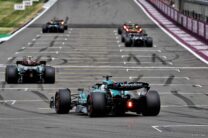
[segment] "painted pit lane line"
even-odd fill
[[[103,69],[101,70],[105,69],[114,70],[112,69],[123,70],[129,70],[127,71],[136,70],[176,70],[176,71],[180,69],[181,70],[208,70],[208,67],[203,66],[201,67],[189,67],[177,66],[173,67],[161,66],[150,66],[146,67],[142,66],[144,67],[138,66],[128,66],[130,67],[124,66],[106,66],[100,65],[102,66],[98,65],[51,65],[56,68],[64,69],[64,68],[68,70],[70,68],[74,68],[81,69],[85,68],[86,70],[86,68],[91,69],[100,69],[98,70]],[[5,68],[7,64],[0,64],[0,68]]]
[[[46,59],[44,60],[50,59],[55,60],[64,59],[69,60],[74,59],[79,60],[88,59],[92,59],[89,57],[76,57],[72,56],[74,57],[62,57],[64,58],[60,57],[42,57],[39,59]],[[106,59],[107,60],[112,57],[113,58],[119,58],[117,57],[127,58],[130,56],[128,55],[108,55],[108,57],[101,57],[97,55],[96,56],[92,55],[94,56],[92,57],[96,57],[96,60],[105,60]],[[147,56],[143,55],[145,56],[140,55],[142,56],[137,56],[135,57],[142,58],[152,58],[152,56]],[[9,57],[8,60],[11,60],[12,59],[16,57]],[[19,57],[15,59],[21,60],[22,58],[23,57]]]
[[[54,87],[56,88],[50,87],[39,88],[37,87],[38,88],[32,87],[12,87],[14,88],[9,87],[7,88],[0,88],[0,90],[15,90],[13,91],[21,90],[25,91],[40,90],[55,90],[64,89],[67,87]],[[76,90],[77,90],[77,88],[71,88],[69,89]]]
[[[105,53],[105,54],[109,52],[118,52],[118,50],[116,50],[106,51],[108,50],[104,51],[103,50],[97,51],[87,51],[90,49],[85,49],[87,50],[79,50],[81,52],[78,52],[78,50],[72,51],[74,52],[58,52],[61,53],[65,54],[63,53],[70,54],[74,53],[77,54],[75,53],[80,54],[78,53],[83,54],[83,52],[88,53]],[[120,50],[120,52],[157,52],[161,53],[161,50],[154,50],[142,49],[144,50],[138,49],[140,50]],[[52,53],[57,53],[57,51],[49,51],[47,52],[17,52],[14,54],[36,54],[40,53],[38,54],[43,53],[47,53],[45,54],[50,53],[54,54]]]
[[[151,70],[149,69],[154,70],[179,70],[177,69],[183,70],[181,69],[186,70],[208,70],[208,67],[181,67],[183,66],[179,67],[181,66],[175,67],[159,66],[152,66],[146,67],[142,66],[144,67],[138,66],[128,66],[130,67],[124,66],[101,66],[95,65],[97,66],[90,65],[84,66],[86,65],[81,66],[83,65],[78,66],[80,65],[54,65],[55,68],[87,68],[92,69],[90,68],[98,69],[102,68],[107,69],[120,69],[118,70],[128,69],[128,71],[132,70],[133,69],[138,69],[142,70],[140,69],[144,70],[148,69]]]
[[[98,79],[102,77],[90,76],[75,76],[73,73],[77,74],[79,74],[79,72],[75,72],[71,73],[59,73],[57,74],[63,75],[65,75],[60,77],[63,78],[69,78],[75,80],[77,79],[75,78],[83,78],[87,79],[87,78],[91,79],[95,78],[100,80],[101,79]],[[140,78],[143,79],[167,79],[171,77],[169,76],[151,76],[145,77],[146,76]],[[130,80],[138,78],[139,77],[128,76],[125,76],[121,77],[112,77],[115,79],[128,79]],[[181,79],[190,80],[190,78],[188,77],[179,77],[175,76],[174,79]],[[88,75],[92,74],[90,73],[88,73]],[[101,73],[99,74],[103,74],[105,73]],[[71,76],[66,76],[69,75]],[[85,72],[84,74],[86,74]],[[56,77],[58,77],[57,75]]]
[[[208,125],[206,124],[196,124],[198,125],[190,124],[191,125],[185,124],[181,124],[183,125],[156,125],[151,127],[153,128],[159,132],[161,132],[159,133],[163,132],[162,128],[167,128],[165,129],[170,128],[182,128],[183,127],[184,128],[193,127],[191,128],[196,129],[196,127],[208,127]]]
[[[66,46],[56,46],[52,47],[42,46],[36,46],[32,47],[23,47],[20,49],[29,49],[27,50],[40,49],[44,48],[51,49],[68,49],[76,51],[89,51],[87,50],[96,51],[104,51],[102,50],[108,51],[113,51],[128,52],[135,52],[133,51],[141,52],[139,51],[143,52],[146,51],[161,52],[161,50],[152,50],[151,48],[151,50],[144,48],[139,48],[141,49],[136,48],[128,49],[122,49],[118,50],[118,48],[114,47],[113,46],[111,50],[108,49],[110,48],[106,47],[98,47],[100,46],[94,47],[90,47],[80,48],[82,47],[78,48],[76,47],[77,48]],[[90,49],[92,48],[97,48],[95,49]]]
[[[12,118],[0,118],[1,121],[8,121],[12,120],[10,121],[15,120],[38,120],[44,118],[42,117],[34,117],[24,118],[26,117],[22,118],[17,118],[19,117],[14,118],[10,117]]]

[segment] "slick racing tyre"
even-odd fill
[[[17,83],[18,81],[18,74],[17,67],[14,65],[9,65],[6,67],[5,74],[5,81],[9,84],[13,83]]]
[[[121,35],[122,34],[122,30],[119,26],[118,30],[118,34]]]
[[[45,24],[42,28],[42,33],[47,33],[48,31],[47,26]]]
[[[68,25],[64,25],[64,30],[68,30]]]
[[[69,112],[71,108],[71,91],[68,89],[60,89],[57,93],[56,91],[55,98],[55,109],[57,114],[65,114],[69,113]]]
[[[121,42],[123,42],[124,44],[125,40],[124,36],[121,36]]]
[[[45,69],[45,79],[44,77],[45,83],[55,83],[55,68],[48,66],[46,66]]]
[[[132,40],[131,39],[127,39],[125,42],[125,46],[127,47],[131,47],[132,43]]]
[[[144,107],[142,107],[142,114],[145,116],[157,116],[159,114],[160,110],[160,103],[161,105],[160,101],[160,97],[157,91],[150,91],[148,92],[147,93],[145,99],[143,105],[144,103]]]
[[[100,116],[105,115],[105,114],[106,98],[104,93],[97,92],[93,92],[89,95],[88,99],[87,104],[88,102],[87,106],[88,114],[89,117]]]
[[[149,47],[153,47],[153,39],[150,37],[148,37],[146,41],[146,46]]]
[[[65,27],[60,27],[59,29],[59,33],[64,33],[65,29]]]

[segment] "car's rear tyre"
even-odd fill
[[[56,91],[55,98],[55,109],[57,114],[65,114],[69,113],[69,112],[71,108],[71,91],[68,89],[60,89],[57,93]]]
[[[68,25],[64,25],[64,29],[67,30],[68,30]]]
[[[64,33],[65,29],[65,27],[60,27],[59,30],[60,33]]]
[[[48,31],[47,26],[44,25],[42,28],[42,33],[47,33]]]
[[[122,30],[119,26],[118,30],[118,34],[121,35],[122,34]]]
[[[127,47],[131,47],[132,43],[132,40],[131,39],[127,39],[125,42],[125,46]]]
[[[125,39],[122,35],[121,38],[121,42],[123,42],[124,44],[125,40]]]
[[[55,83],[55,68],[54,67],[46,66],[45,69],[45,77],[44,80],[45,78],[45,83]]]
[[[153,39],[150,37],[148,37],[146,41],[146,46],[149,47],[153,47]]]
[[[13,84],[18,82],[18,71],[16,66],[14,65],[9,65],[6,67],[5,74],[5,81],[9,84]]]
[[[145,99],[143,104],[144,104],[142,108],[142,114],[145,116],[157,116],[159,114],[160,110],[160,105],[161,105],[160,101],[160,97],[157,91],[151,91],[147,92]]]
[[[88,116],[91,117],[97,116],[101,116],[105,115],[105,114],[106,98],[104,93],[97,92],[94,92],[90,93],[90,94],[88,98],[87,106]]]

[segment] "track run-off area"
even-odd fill
[[[33,138],[56,138],[60,137],[87,138],[104,138],[108,137],[119,138],[164,138],[168,137],[175,138],[208,137],[208,73],[208,66],[193,55],[173,40],[151,21],[133,0],[58,0],[46,13],[20,33],[8,41],[0,44],[0,74],[1,78],[0,82],[0,137],[5,138],[24,138],[28,137]],[[158,117],[146,117],[130,113],[120,117],[109,116],[105,117],[90,118],[86,115],[79,114],[72,112],[65,115],[59,115],[49,108],[49,103],[50,97],[54,95],[57,90],[63,88],[70,88],[73,93],[76,93],[78,88],[82,88],[87,89],[94,84],[101,81],[103,75],[112,75],[114,81],[142,81],[150,83],[151,89],[159,92],[161,99],[161,111]],[[5,83],[5,66],[8,64],[14,64],[18,59],[22,59],[23,56],[32,56],[40,60],[46,60],[49,65],[56,67],[56,84],[9,84]],[[149,36],[153,37],[154,45],[152,48],[139,47],[125,47],[117,33],[116,25],[125,23],[130,21],[137,23],[143,26]],[[52,33],[42,34],[41,25],[55,17],[62,19],[69,17],[69,28],[64,34],[58,33]]]

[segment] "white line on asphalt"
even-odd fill
[[[125,69],[129,71],[132,70],[140,71],[141,70],[176,70],[174,71],[183,70],[208,70],[208,67],[183,67],[177,66],[173,67],[161,66],[148,66],[144,67],[138,66],[113,66],[97,65],[50,65],[56,68],[80,68],[78,69],[83,68],[87,68],[92,69],[90,68],[99,69],[103,69],[101,68],[108,69],[116,69],[121,70]],[[7,64],[0,64],[0,67],[6,67]]]
[[[53,110],[50,108],[37,108],[40,110]]]
[[[0,103],[4,103],[16,101],[14,102],[37,102],[48,101],[50,100],[39,100],[35,99],[27,100],[16,100],[12,99],[14,100],[0,100]]]
[[[191,70],[207,70],[208,68],[208,67],[179,67],[181,66],[175,67],[159,66],[148,66],[150,67],[146,66],[148,67],[134,66],[128,66],[130,67],[124,66],[104,66],[94,65],[96,66],[90,65],[92,66],[86,65],[79,65],[81,66],[77,65],[54,65],[54,67],[59,68],[98,68],[96,69],[101,68],[116,69],[122,69],[135,70],[139,70],[137,69],[142,70],[175,70],[177,71],[178,69]]]
[[[94,75],[100,75],[107,74],[107,72],[105,73],[106,72],[102,73],[104,72],[99,73],[89,72],[78,72],[72,71],[74,72],[71,71],[69,72],[58,72],[59,75],[63,75],[61,74],[66,75],[75,75],[73,74],[82,75],[91,75],[89,76]],[[80,76],[79,75],[79,77],[80,77]],[[91,78],[92,78],[92,77],[91,76]]]
[[[16,102],[16,100],[13,100],[11,104],[12,105],[14,105]]]
[[[194,93],[184,92],[179,92],[176,94],[185,95],[208,95],[208,93],[196,93],[192,92]],[[160,95],[174,95],[170,92],[159,92]]]
[[[40,49],[44,48],[51,49],[60,49],[64,47],[40,47],[36,46],[34,47],[22,47],[22,49]]]
[[[95,52],[91,51],[79,52],[76,51],[72,52],[63,52],[59,51],[61,52],[57,51],[49,51],[45,52],[17,52],[14,54],[59,54],[57,53],[64,54],[79,54],[88,53],[92,53],[93,55],[93,53],[108,54],[108,51],[103,52],[93,51]]]
[[[143,49],[120,49],[120,52],[135,52],[133,51],[141,52],[139,51],[143,52],[147,51],[148,52],[161,52],[161,50],[157,50]]]
[[[150,64],[161,63],[162,65],[162,63],[158,61],[159,62],[139,62],[139,63],[136,61],[128,62],[130,61],[126,61],[122,62],[108,62],[111,63],[115,64],[118,63],[123,63],[124,65],[129,64],[140,64],[138,65],[143,64]],[[172,62],[168,62],[168,64],[173,65],[173,63]],[[101,62],[96,62],[99,63],[103,63]]]
[[[85,57],[77,57],[63,58],[53,58],[55,57],[51,58],[51,59],[55,60],[63,59],[68,60],[89,60],[89,59],[93,60],[93,59]],[[97,57],[99,58],[97,58],[96,56],[96,60],[108,60],[108,57],[102,58]],[[44,58],[40,58],[43,59],[50,59],[50,58],[46,58],[48,57]],[[115,57],[116,57],[116,55],[112,56]],[[118,55],[117,55],[118,57],[120,56]],[[94,56],[94,55],[93,54],[93,56]],[[80,62],[81,61],[79,61],[79,62]]]
[[[167,57],[165,56],[161,56],[165,59],[167,59]]]
[[[151,76],[145,77],[145,76],[141,78],[152,79],[166,79],[170,77],[171,76]],[[183,79],[190,80],[190,78],[188,77],[174,77],[174,79]],[[135,77],[131,76],[129,77],[130,81],[131,79],[135,79],[139,77]],[[122,78],[121,76],[120,78]]]
[[[187,107],[191,108],[196,107],[208,107],[208,105],[163,105],[160,107],[164,108],[168,108],[175,107],[180,108]]]
[[[0,90],[16,90],[14,91],[19,90],[24,90],[26,92],[25,90],[29,91],[32,90],[42,90],[42,88],[31,88],[33,87],[29,88],[26,88],[22,87],[24,88],[19,87],[21,88],[15,87],[17,88],[13,87],[15,88],[1,88]],[[67,87],[59,87],[55,88],[47,87],[49,88],[44,88],[44,90],[54,90],[63,89]],[[77,90],[77,88],[71,88],[69,89],[73,89]]]
[[[182,127],[187,127],[185,128],[190,127],[208,127],[208,125],[206,124],[200,124],[196,125],[192,124],[188,125],[189,124],[183,124],[181,125],[160,125],[152,126],[152,128],[153,128],[159,132],[162,133],[160,132],[164,132],[159,128],[169,128]]]
[[[25,118],[0,118],[0,120],[7,120],[5,121],[12,120],[31,120],[38,119],[42,119],[44,117],[35,117],[27,118],[23,117]]]
[[[153,128],[161,133],[163,131],[157,128],[160,126],[152,126],[152,128]]]

